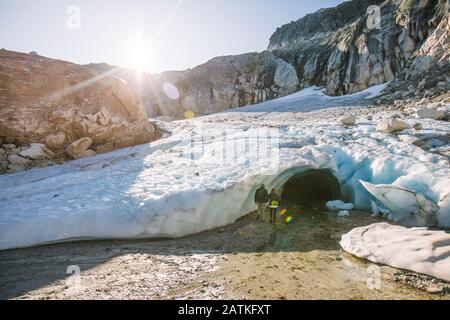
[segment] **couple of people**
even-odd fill
[[[275,224],[276,216],[278,212],[280,197],[274,188],[269,195],[268,191],[267,191],[264,184],[262,184],[259,189],[255,192],[255,202],[258,206],[257,216],[258,220],[261,216],[264,221],[267,204],[269,203],[270,215],[270,220],[269,218],[271,224]]]

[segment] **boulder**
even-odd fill
[[[378,124],[377,129],[377,131],[383,132],[390,133],[398,132],[406,129],[410,127],[409,126],[408,124],[400,120],[396,119],[390,119],[392,120],[387,120],[382,122]]]
[[[357,119],[355,115],[351,115],[342,119],[341,120],[342,124],[346,126],[351,126],[355,124]]]
[[[442,109],[432,108],[425,108],[417,111],[417,114],[418,118],[425,119],[441,120],[445,118],[446,114],[445,113]]]
[[[46,145],[47,145],[52,148],[59,148],[57,147],[63,145],[66,140],[66,134],[62,131],[58,131],[60,132],[49,134],[45,139]]]
[[[29,147],[19,153],[19,155],[25,158],[29,158],[35,160],[44,160],[46,157],[46,152],[43,150],[46,149],[45,145],[37,143],[32,143]]]
[[[44,146],[43,150],[46,155],[47,158],[49,159],[53,159],[55,157],[55,153],[49,149],[45,147]]]
[[[88,150],[92,143],[92,139],[88,137],[84,137],[71,143],[65,150],[65,153],[71,157],[77,159],[81,153],[82,153],[87,150]]]
[[[13,155],[15,154],[7,156],[7,161],[8,159],[9,163],[16,165],[20,165],[24,166],[29,165],[33,162],[30,160],[25,158],[18,155]]]

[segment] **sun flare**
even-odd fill
[[[153,51],[148,45],[147,46],[140,35],[134,42],[127,44],[125,48],[124,59],[125,60],[124,64],[128,67],[134,69],[139,72],[150,72],[152,68],[154,62]]]
[[[141,72],[148,71],[150,70],[152,60],[151,51],[147,50],[142,46],[136,46],[131,48],[127,58],[128,60],[129,66],[137,71]]]

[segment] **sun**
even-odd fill
[[[141,73],[144,72],[151,72],[154,62],[153,51],[148,44],[145,43],[142,37],[138,37],[135,41],[127,44],[124,49],[125,54],[125,61],[124,65]]]
[[[128,58],[127,56],[128,64],[129,66],[139,72],[150,71],[152,63],[152,56],[151,51],[147,49],[143,46],[140,44],[129,49]]]

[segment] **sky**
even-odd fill
[[[157,73],[169,70],[182,70],[194,67],[218,56],[266,50],[270,37],[277,27],[298,19],[321,8],[332,7],[344,1],[341,0],[137,0],[0,0],[0,48],[22,52],[35,51],[41,55],[82,64],[93,63],[108,63],[114,65],[139,69],[152,73]]]

